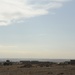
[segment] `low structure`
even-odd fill
[[[70,64],[73,65],[75,65],[75,60],[70,60]]]

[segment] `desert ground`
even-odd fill
[[[0,75],[75,75],[75,65],[59,65],[55,64],[48,66],[40,66],[36,64],[32,64],[32,66],[28,67],[24,66],[26,65],[20,64],[15,64],[13,65],[9,65],[3,66],[5,65],[0,65]]]

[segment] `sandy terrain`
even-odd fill
[[[23,65],[13,65],[9,66],[0,66],[0,75],[75,75],[75,66],[70,65],[64,66],[57,65],[53,65],[49,67],[44,67],[36,66],[28,68],[22,67],[21,66]]]

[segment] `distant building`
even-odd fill
[[[70,64],[73,65],[75,65],[75,60],[70,60]]]

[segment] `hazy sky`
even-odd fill
[[[72,59],[70,58],[75,58],[75,1],[73,0],[0,0],[0,58],[48,58],[52,59],[59,58],[65,59],[67,58]]]

